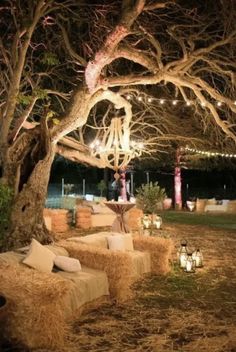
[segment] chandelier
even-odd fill
[[[124,123],[122,123],[122,117],[116,117],[111,120],[111,124],[105,131],[101,140],[96,139],[92,142],[90,146],[91,150],[91,154],[96,157],[99,157],[105,166],[115,171],[114,178],[119,178],[118,170],[126,167],[133,158],[140,156],[143,150],[143,142],[130,141],[130,128]]]

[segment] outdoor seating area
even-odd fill
[[[232,213],[236,213],[236,200],[231,200],[225,199],[221,200],[217,200],[214,198],[210,199],[197,199],[196,204],[196,211],[201,212],[221,212]]]
[[[28,348],[48,348],[59,349],[66,343],[71,324],[76,317],[77,320],[83,309],[89,306],[96,306],[100,303],[109,300],[119,303],[126,301],[132,297],[131,285],[148,273],[163,275],[170,271],[170,259],[173,247],[171,239],[157,238],[146,238],[129,234],[103,232],[85,236],[69,238],[59,242],[54,245],[42,246],[34,239],[29,247],[0,254],[0,279],[2,292],[9,302],[8,314],[4,328],[4,334],[7,339]]]

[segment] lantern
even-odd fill
[[[151,220],[148,215],[144,215],[144,217],[142,219],[143,234],[146,236],[148,236],[150,234],[149,231],[151,227]]]
[[[159,216],[155,216],[157,217],[153,220],[153,224],[156,229],[160,229],[162,224],[162,218]]]
[[[203,267],[203,256],[201,251],[199,250],[201,249],[197,249],[192,255],[193,259],[195,262],[196,269],[197,268]]]
[[[143,228],[145,229],[149,229],[151,226],[151,220],[148,215],[144,215],[143,219],[142,220]]]
[[[192,273],[195,272],[195,261],[192,256],[192,253],[188,253],[187,256],[186,263],[186,267],[185,265],[184,271],[188,273]]]
[[[178,258],[179,264],[181,268],[185,268],[186,267],[187,253],[187,241],[182,241],[181,244],[181,246],[178,252]]]

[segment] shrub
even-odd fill
[[[104,180],[101,180],[98,184],[97,186],[99,191],[100,191],[100,196],[102,197],[104,193],[104,192],[107,188],[106,183]]]
[[[154,183],[150,182],[149,184],[141,185],[142,186],[137,189],[136,199],[136,203],[138,207],[138,208],[142,209],[145,214],[153,214],[157,213],[160,208],[159,207],[159,203],[163,201],[166,197],[166,194],[165,189],[160,187],[157,182]]]

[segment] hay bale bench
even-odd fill
[[[74,318],[79,316],[84,308],[96,304],[109,298],[109,291],[107,275],[104,271],[92,269],[82,264],[82,270],[77,272],[68,272],[62,271],[46,273],[30,268],[21,262],[25,258],[25,254],[13,252],[0,253],[0,276],[1,290],[2,294],[8,298],[8,308],[4,323],[4,336],[12,345],[22,346],[22,351],[25,347],[31,350],[43,348],[59,351],[67,346],[71,332],[71,324]],[[45,246],[49,249],[56,255],[68,257],[69,255],[65,249],[57,246]]]
[[[159,237],[153,237],[137,236],[133,237],[133,246],[134,250],[124,251],[113,251],[108,249],[108,238],[112,233],[106,232],[101,232],[81,237],[72,237],[59,242],[59,245],[67,250],[72,257],[80,259],[81,263],[92,268],[105,271],[108,277],[111,298],[118,302],[122,302],[132,297],[131,285],[145,274],[150,273],[160,275],[164,275],[170,271],[170,260],[173,249],[173,240]],[[120,236],[120,233],[116,234],[112,234]]]

